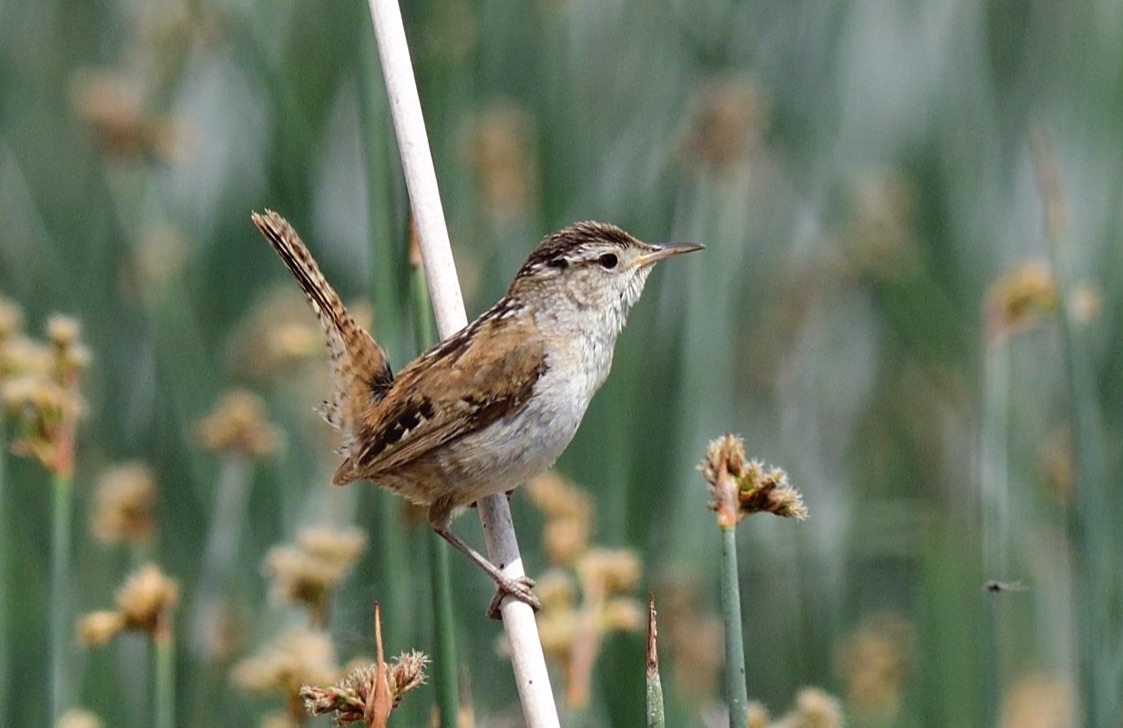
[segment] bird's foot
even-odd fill
[[[517,578],[503,577],[503,581],[497,580],[498,589],[487,610],[487,616],[491,619],[501,620],[500,606],[507,595],[527,604],[536,612],[541,609],[541,603],[531,590],[535,584],[534,580],[525,575]]]

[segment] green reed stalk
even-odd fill
[[[386,106],[381,70],[375,41],[368,28],[364,28],[359,41],[359,110],[372,264],[370,297],[377,319],[375,337],[392,357],[404,358],[408,350],[408,326],[404,316],[409,295],[402,276],[405,262],[401,236],[394,233],[394,222],[401,206],[395,200],[393,179],[397,166]],[[383,564],[409,565],[412,560],[405,527],[401,518],[401,498],[379,487],[375,496],[378,525],[378,553]],[[387,631],[402,640],[410,640],[414,634],[411,617],[410,586],[405,579],[395,578],[388,568],[379,595]],[[362,15],[370,16],[365,0],[359,0]],[[407,704],[403,709],[407,712],[415,708]]]
[[[723,525],[719,527],[721,534],[721,598],[725,637],[725,665],[726,697],[729,708],[731,728],[741,728],[747,725],[748,715],[748,700],[742,629],[742,623],[736,543],[736,525]]]
[[[1081,697],[1084,728],[1104,728],[1116,725],[1123,692],[1119,671],[1112,669],[1111,662],[1119,657],[1103,646],[1111,643],[1118,650],[1119,630],[1109,608],[1120,592],[1114,590],[1118,574],[1116,534],[1118,527],[1112,493],[1107,489],[1103,435],[1087,326],[1074,319],[1072,254],[1067,205],[1059,164],[1048,130],[1040,129],[1030,137],[1030,149],[1041,194],[1046,235],[1056,285],[1065,370],[1070,405],[1071,438],[1074,473],[1075,512],[1070,522],[1070,536],[1076,553],[1075,578]]]
[[[434,533],[429,537],[431,560],[430,569],[434,619],[434,644],[433,677],[439,713],[440,728],[454,728],[458,725],[459,699],[457,680],[457,654],[455,642],[449,558],[449,546]]]
[[[984,363],[983,384],[984,395],[981,438],[982,442],[980,503],[982,519],[983,572],[988,579],[1009,579],[1010,505],[1009,478],[1009,344],[1007,336],[996,336],[985,342],[983,348]],[[996,614],[1002,600],[988,599],[985,609],[986,627],[982,646],[982,678],[979,682],[979,692],[987,725],[996,725],[1002,695],[1004,650],[1010,649]]]
[[[154,635],[153,642],[155,669],[155,728],[175,728],[175,636],[172,618],[169,613],[158,627]]]
[[[240,565],[243,530],[247,523],[246,512],[253,474],[253,461],[240,452],[223,454],[215,489],[213,515],[202,558],[193,606],[191,632],[194,636],[194,648],[201,651],[203,642],[201,638],[207,631],[208,611],[227,594]]]
[[[1111,627],[1114,621],[1109,615],[1110,594],[1109,585],[1116,583],[1117,573],[1111,563],[1113,554],[1112,533],[1118,526],[1109,507],[1110,498],[1105,491],[1103,451],[1092,372],[1081,336],[1069,314],[1062,310],[1061,325],[1071,410],[1072,447],[1075,476],[1076,522],[1071,529],[1076,552],[1076,604],[1080,634],[1080,668],[1084,724],[1088,728],[1105,728],[1113,723],[1121,702],[1119,678],[1112,679],[1106,663],[1102,658],[1104,641],[1119,630]],[[1068,303],[1067,287],[1058,274],[1058,289],[1063,310]]]
[[[71,528],[73,501],[73,475],[69,473],[55,475],[52,480],[53,511],[52,522],[50,645],[51,681],[51,725],[55,725],[68,706],[70,698],[69,650],[71,631],[70,595],[72,587],[71,573]]]
[[[5,470],[8,447],[5,418],[0,414],[0,632],[5,638],[0,646],[0,723],[6,723],[9,715],[8,705],[9,701],[8,682],[10,671],[10,658],[11,640],[6,638],[9,634],[9,588],[10,581],[8,577],[10,548],[7,524],[5,489]]]
[[[430,545],[430,568],[435,642],[433,672],[439,712],[440,728],[456,728],[458,723],[459,701],[457,678],[457,659],[454,630],[449,554],[449,546],[434,533],[430,533],[428,538]],[[421,346],[427,347],[437,342],[437,335],[433,321],[423,268],[416,266],[411,277],[411,291],[413,318],[416,337]]]

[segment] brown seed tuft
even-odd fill
[[[54,728],[103,728],[104,724],[102,720],[94,713],[90,711],[75,708],[66,711],[59,719]]]
[[[769,100],[758,84],[751,78],[719,78],[704,86],[693,101],[693,108],[686,132],[679,145],[679,157],[684,163],[702,165],[722,172],[752,156],[767,130],[771,113]]]
[[[23,316],[22,311],[18,305],[6,298],[0,297],[0,346],[21,332],[23,325]]]
[[[149,563],[144,566],[130,577],[118,593],[116,599],[120,612],[125,619],[127,628],[139,630],[154,636],[162,622],[178,603],[180,587],[178,581],[166,576],[157,565]]]
[[[296,546],[285,545],[273,547],[266,556],[264,567],[266,573],[272,581],[274,595],[283,602],[302,604],[308,608],[316,624],[326,623],[328,602],[332,592],[351,569],[365,547],[365,535],[357,529],[348,529],[338,532],[326,527],[305,528],[299,533]]]
[[[852,631],[844,640],[838,655],[838,671],[846,686],[847,711],[855,721],[883,724],[893,723],[899,713],[914,640],[912,625],[897,615],[881,614],[871,617]]]
[[[308,712],[315,716],[336,712],[335,725],[346,725],[364,720],[368,704],[375,698],[377,671],[376,664],[365,664],[356,667],[343,679],[328,687],[303,686],[300,695]],[[392,707],[396,708],[407,693],[423,685],[426,681],[425,668],[429,659],[424,653],[413,651],[400,655],[389,664],[387,674]]]
[[[179,582],[164,575],[156,564],[147,564],[129,578],[116,595],[117,610],[91,612],[78,621],[78,632],[80,640],[88,646],[97,646],[105,644],[124,631],[141,631],[154,638],[170,629],[171,614],[178,601],[179,591]]]
[[[471,157],[475,172],[481,207],[492,219],[493,223],[499,225],[525,217],[537,202],[537,176],[534,152],[536,144],[533,119],[527,112],[511,104],[499,104],[488,109],[475,120],[471,130]]]
[[[999,721],[999,728],[1054,728],[1060,726],[1075,726],[1080,724],[1077,718],[1078,694],[1070,680],[1043,673],[1031,673],[1020,678],[1007,692],[1003,699]]]
[[[80,641],[87,646],[104,646],[125,629],[126,623],[124,616],[115,611],[96,611],[83,616],[78,623],[78,636]]]
[[[50,473],[68,478],[73,471],[78,421],[85,413],[86,405],[78,388],[91,355],[79,339],[78,321],[68,317],[52,316],[48,324],[49,343],[45,346],[14,333],[0,342],[0,399],[7,414],[15,423],[15,434],[11,448],[16,454],[36,458]]]
[[[746,516],[758,512],[766,512],[803,521],[808,515],[801,496],[788,482],[786,472],[777,468],[768,469],[758,460],[746,461],[743,441],[731,433],[710,442],[699,468],[710,487],[711,499],[710,508],[718,513],[718,522],[721,527],[732,527]]]
[[[841,728],[844,723],[841,705],[837,699],[821,688],[813,687],[801,689],[797,696],[795,709],[787,716],[778,723],[777,728]]]
[[[1044,316],[1054,314],[1059,303],[1059,297],[1051,268],[1043,261],[1028,261],[997,280],[991,285],[985,306],[986,332],[988,341],[1013,335],[1040,322]]]
[[[240,686],[252,692],[268,692],[279,691],[290,697],[298,697],[301,686],[308,684],[329,684],[339,677],[335,649],[327,634],[303,628],[294,628],[282,633],[253,656],[243,660],[234,667],[232,678]]]
[[[138,544],[149,541],[156,530],[154,513],[156,490],[152,470],[142,463],[132,462],[110,468],[101,475],[95,490],[93,510],[91,518],[91,531],[96,539],[107,544],[121,543]]]
[[[604,638],[611,632],[624,631],[639,632],[647,625],[647,611],[632,594],[641,577],[642,565],[638,556],[632,551],[593,548],[584,552],[573,566],[577,584],[567,571],[556,567],[541,578],[537,587],[543,607],[537,619],[539,634],[546,654],[563,669],[565,677],[565,701],[572,706],[585,705],[590,695],[592,671]]]
[[[587,549],[592,529],[592,501],[588,494],[577,486],[552,471],[547,471],[528,482],[525,487],[530,499],[546,518],[543,538],[549,561],[557,565],[570,565]]]
[[[72,93],[72,103],[78,116],[88,125],[95,139],[107,153],[119,157],[152,158],[167,162],[182,158],[185,153],[184,132],[169,119],[154,115],[145,110],[143,84],[124,73],[113,71],[99,71],[80,74],[75,80]]]
[[[228,358],[232,369],[253,381],[262,383],[273,382],[292,377],[298,366],[306,362],[322,362],[324,348],[322,335],[314,320],[307,316],[307,303],[299,292],[290,286],[278,286],[268,290],[255,303],[249,313],[238,326],[231,341]]]
[[[204,449],[253,457],[263,457],[273,453],[277,449],[279,436],[267,419],[264,402],[256,395],[244,390],[232,390],[225,395],[212,413],[200,420],[196,430],[199,443]]]

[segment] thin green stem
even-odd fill
[[[10,580],[8,576],[10,566],[8,561],[10,553],[7,523],[5,488],[5,470],[8,447],[5,419],[0,415],[0,634],[5,637],[0,645],[0,723],[6,723],[9,715],[9,704],[8,682],[10,671],[10,660],[11,640],[6,638],[9,634],[9,588]]]
[[[725,638],[725,663],[726,697],[730,713],[730,727],[741,728],[748,723],[748,701],[744,652],[736,545],[736,526],[720,526],[722,551],[721,558],[721,596]]]
[[[434,631],[435,641],[433,675],[439,713],[440,728],[455,728],[458,724],[459,702],[457,679],[456,647],[455,643],[449,559],[449,546],[434,533],[429,537],[431,562],[431,585],[433,598]]]
[[[1070,522],[1070,536],[1076,552],[1075,580],[1083,722],[1085,728],[1101,728],[1112,724],[1119,711],[1121,688],[1119,677],[1111,672],[1105,647],[1118,639],[1119,631],[1109,613],[1109,606],[1120,596],[1115,587],[1118,570],[1113,535],[1118,529],[1117,507],[1106,483],[1103,431],[1087,328],[1074,318],[1072,294],[1074,275],[1066,196],[1056,153],[1047,129],[1040,129],[1029,140],[1041,192],[1047,241],[1056,283],[1065,368],[1071,414],[1071,437],[1074,472],[1075,513]]]
[[[452,607],[452,595],[448,545],[434,533],[429,536],[430,548],[430,572],[433,606],[435,648],[434,661],[434,685],[437,695],[441,728],[456,728],[458,723],[459,701],[457,678],[457,658]],[[417,339],[424,347],[436,343],[437,335],[433,321],[422,267],[416,267],[411,278],[411,289],[413,320]]]
[[[1006,337],[996,337],[984,344],[982,442],[980,503],[982,518],[983,572],[988,579],[1010,579],[1009,567],[1010,515],[1008,424],[1009,418],[1009,345]],[[986,606],[986,626],[981,651],[983,672],[979,687],[986,725],[996,725],[1001,698],[1003,672],[1003,657],[1008,657],[1009,644],[995,612],[1002,600],[988,599]]]
[[[430,303],[427,294],[423,268],[419,266],[414,269],[411,279],[411,285],[412,309],[417,340],[426,348],[436,343],[438,338],[432,315]]]
[[[51,724],[55,725],[68,706],[70,695],[69,651],[71,628],[70,595],[72,587],[70,571],[71,531],[73,487],[72,475],[55,475],[52,485],[53,500],[51,590],[50,594],[51,610],[50,624],[51,646]]]
[[[378,549],[379,561],[386,565],[409,565],[412,561],[407,536],[402,520],[402,502],[399,496],[380,487],[375,494],[378,526]],[[408,580],[396,576],[394,568],[386,568],[378,599],[385,607],[385,617],[389,632],[404,639],[410,626],[411,612],[409,597]]]
[[[588,728],[592,723],[588,704],[575,705],[573,704],[565,704],[563,716],[565,728]]]
[[[393,147],[377,49],[372,34],[362,32],[360,41],[359,106],[367,202],[367,216],[371,241],[371,301],[377,316],[377,340],[393,357],[403,355],[408,347],[408,324],[404,317],[392,314],[404,311],[408,288],[405,253],[401,237],[396,237],[394,223],[404,202],[397,199],[395,187],[397,162]]]
[[[241,454],[228,454],[223,456],[215,490],[215,499],[211,524],[203,554],[190,626],[194,639],[189,645],[201,651],[208,628],[209,610],[227,596],[245,552],[241,547],[244,529],[247,525],[246,511],[253,474],[253,461]]]
[[[163,619],[154,636],[155,686],[155,728],[175,728],[175,639],[172,618],[169,614]]]
[[[1103,583],[1112,581],[1111,555],[1102,550],[1112,548],[1110,530],[1119,525],[1110,517],[1109,498],[1104,492],[1102,448],[1091,374],[1083,351],[1067,315],[1062,315],[1062,330],[1072,411],[1071,417],[1077,522],[1072,530],[1076,550],[1076,601],[1081,634],[1080,647],[1081,678],[1086,727],[1093,728],[1108,726],[1120,703],[1118,684],[1107,684],[1103,646],[1111,635],[1116,634],[1104,605],[1111,602]],[[1067,301],[1063,286],[1059,285],[1062,303]]]
[[[403,357],[408,348],[408,324],[404,315],[407,298],[404,275],[404,249],[395,243],[394,223],[400,205],[396,204],[393,180],[396,163],[377,48],[371,32],[361,32],[358,77],[359,110],[372,266],[371,275],[371,300],[377,319],[376,338],[394,360],[394,356]],[[375,496],[378,525],[378,552],[382,563],[408,569],[413,560],[406,529],[402,521],[399,496],[380,488]],[[411,639],[415,625],[411,617],[409,584],[386,568],[378,597],[385,608],[383,615],[388,632],[403,640]],[[414,708],[408,701],[403,705],[404,719]],[[369,14],[365,0],[358,0],[362,6],[361,13]]]
[[[1052,246],[1062,313],[1060,317],[1067,381],[1070,396],[1072,449],[1075,478],[1076,520],[1072,535],[1076,550],[1076,601],[1081,634],[1080,662],[1085,724],[1089,728],[1108,726],[1120,703],[1118,684],[1107,684],[1103,648],[1109,636],[1115,634],[1105,607],[1113,599],[1104,585],[1113,582],[1114,567],[1111,563],[1112,531],[1118,526],[1108,506],[1111,500],[1105,491],[1104,457],[1094,379],[1083,335],[1068,309],[1071,301],[1067,272],[1055,242]]]

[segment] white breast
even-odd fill
[[[462,459],[457,469],[462,472],[465,504],[485,496],[510,490],[551,467],[573,438],[594,393],[604,381],[611,362],[611,346],[591,347],[578,345],[578,349],[597,358],[596,362],[585,362],[572,351],[556,352],[547,358],[547,369],[536,384],[534,393],[525,409],[514,417],[496,421],[484,430],[465,437],[458,451]],[[471,478],[469,474],[487,474],[486,480]]]

